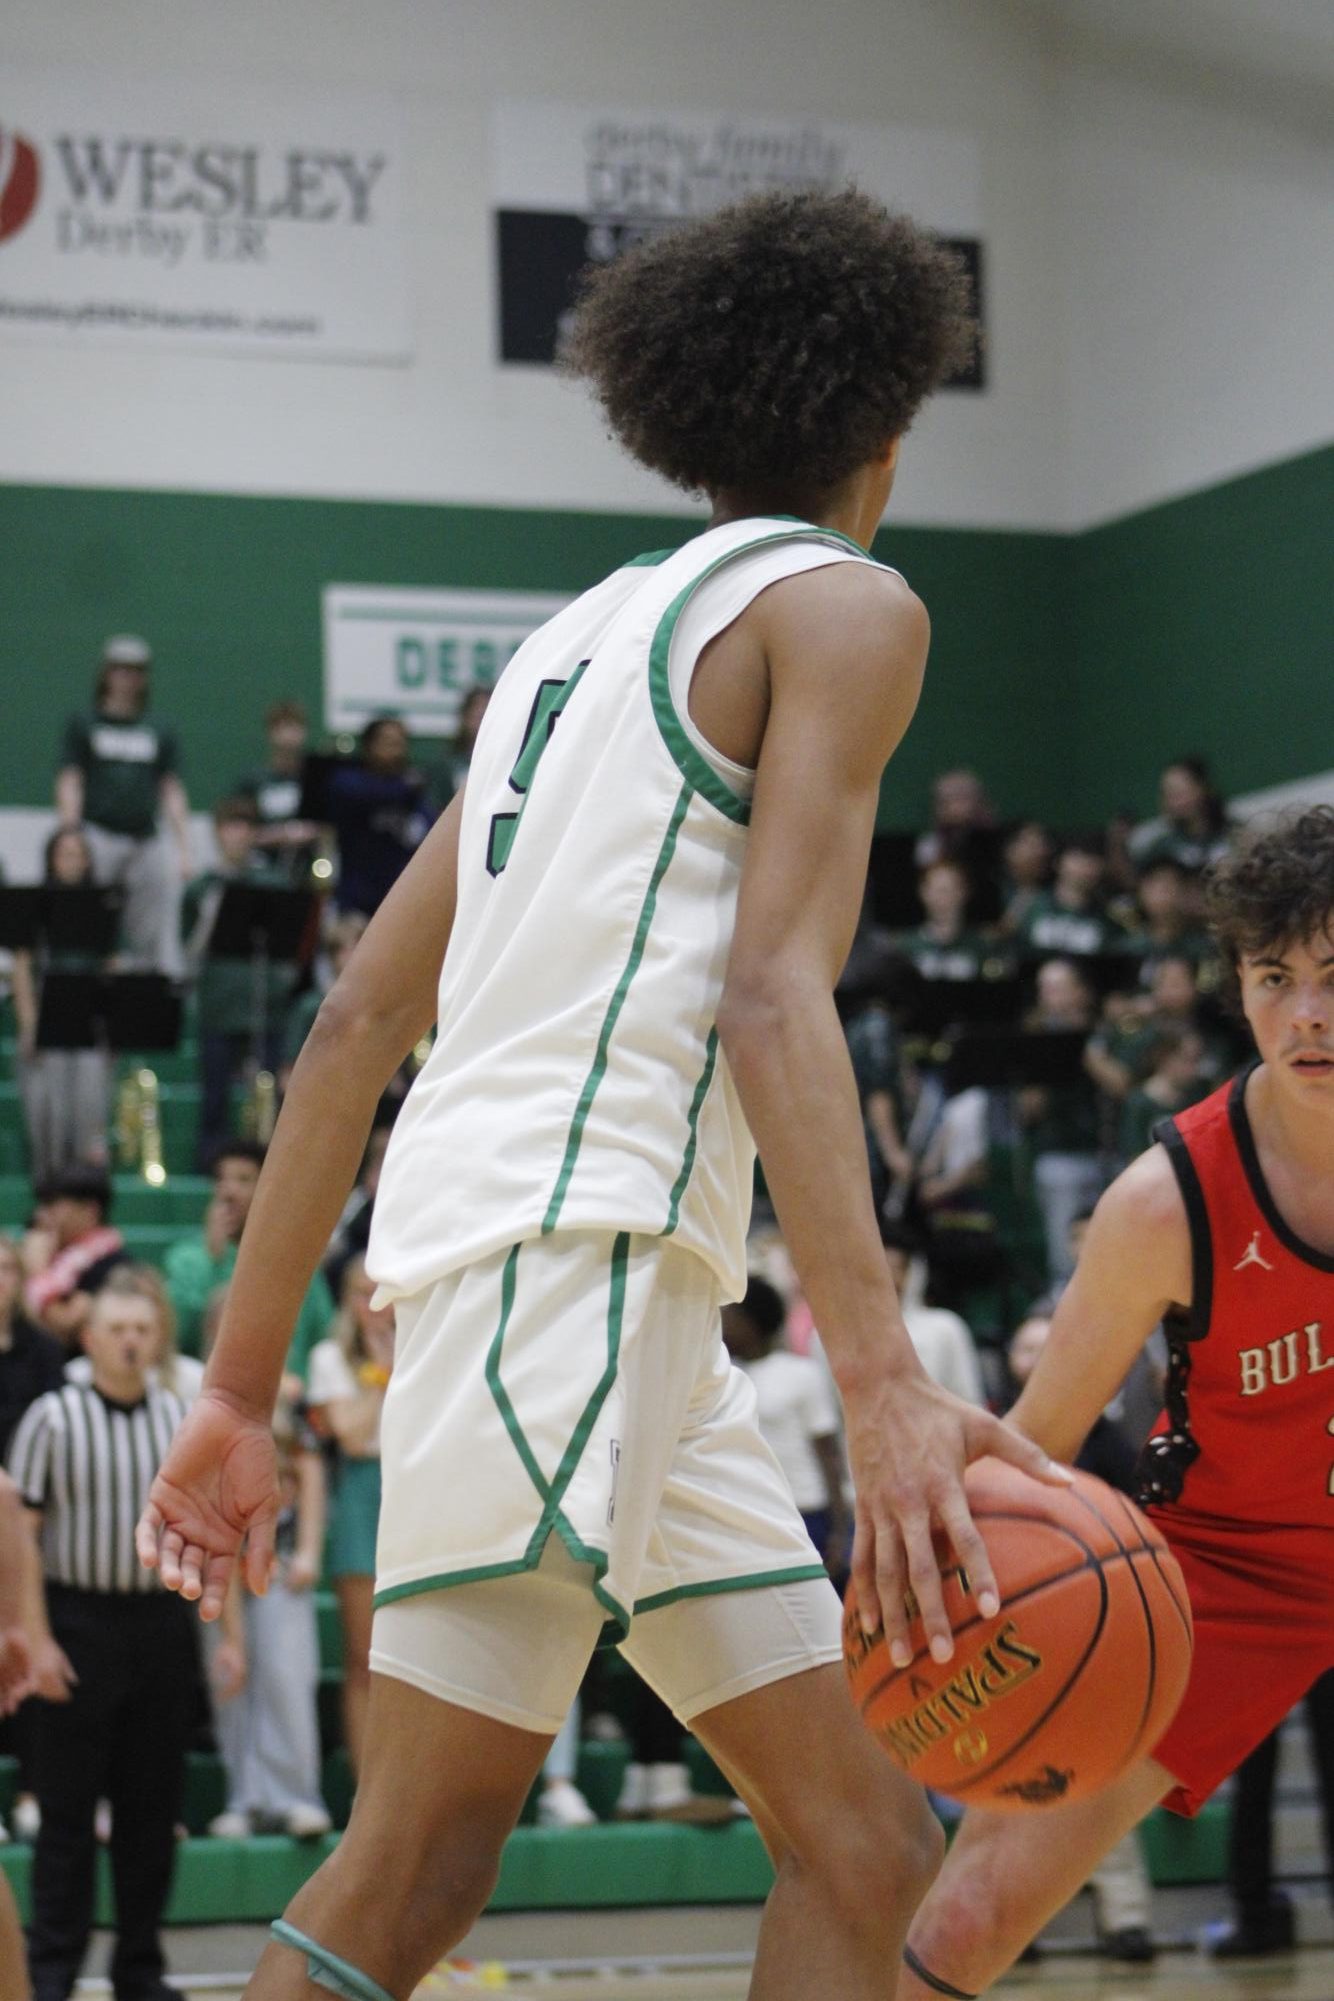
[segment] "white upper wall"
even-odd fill
[[[1334,44],[1301,81],[1187,60],[1171,51],[1076,45],[1062,64],[1056,152],[1063,195],[1064,515],[1074,526],[1111,517],[1311,449],[1334,435]]]
[[[1334,403],[1334,205],[1320,111],[1330,97],[1318,61],[1302,75],[1247,74],[1239,26],[1250,0],[1174,0],[1175,43],[1162,45],[1162,0],[1049,0],[753,0],[731,8],[706,0],[377,0],[118,0],[7,0],[6,71],[63,67],[227,79],[229,104],[250,84],[385,92],[404,103],[409,152],[408,222],[417,357],[402,368],[6,341],[0,355],[0,480],[561,507],[686,510],[692,503],[629,464],[607,440],[583,392],[539,371],[495,362],[490,109],[501,98],[931,127],[967,136],[978,149],[990,340],[987,392],[946,394],[928,406],[906,447],[893,511],[899,520],[955,526],[1078,527],[1320,444]],[[0,128],[17,119],[0,75]],[[1229,27],[1211,57],[1210,21]]]
[[[416,361],[401,368],[6,343],[0,391],[0,479],[589,508],[689,509],[691,502],[629,464],[607,440],[583,392],[542,371],[495,363],[490,110],[495,100],[545,98],[585,104],[938,127],[967,135],[978,147],[991,331],[988,392],[946,395],[925,412],[904,453],[897,513],[911,521],[1046,526],[1055,519],[1059,481],[1058,353],[1053,322],[1051,96],[1039,45],[987,0],[769,0],[726,9],[709,0],[439,0],[269,0],[126,0],[111,9],[94,0],[8,0],[4,44],[15,69],[57,66],[76,48],[81,66],[373,89],[405,102],[410,152],[409,230],[418,336]]]

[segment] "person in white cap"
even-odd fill
[[[175,974],[181,969],[178,924],[179,883],[192,875],[187,795],[179,775],[176,734],[148,717],[151,651],[146,639],[123,633],[105,641],[91,713],[72,716],[66,725],[61,764],[55,784],[55,802],[61,826],[82,826],[90,843],[98,881],[119,884],[126,892],[123,937],[125,956],[134,965]],[[178,856],[176,872],[158,824],[165,820]]]

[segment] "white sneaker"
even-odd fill
[[[548,1828],[570,1828],[590,1826],[596,1823],[596,1816],[580,1791],[570,1780],[557,1779],[546,1784],[539,1798],[537,1810],[537,1825]]]
[[[631,1762],[626,1766],[621,1789],[615,1810],[617,1819],[635,1819],[643,1816],[647,1809],[648,1799],[648,1768],[642,1764]]]
[[[249,1814],[238,1810],[226,1810],[207,1824],[207,1834],[212,1838],[234,1840],[247,1838],[252,1832]]]
[[[16,1839],[30,1843],[35,1840],[41,1825],[41,1814],[37,1801],[32,1795],[24,1794],[15,1800],[10,1817],[12,1832]]]
[[[298,1804],[287,1811],[284,1817],[284,1826],[288,1835],[297,1839],[314,1839],[329,1833],[332,1828],[332,1818],[322,1805],[308,1804]]]
[[[647,1811],[649,1818],[699,1824],[719,1824],[732,1818],[732,1797],[721,1795],[698,1795],[692,1791],[688,1771],[684,1764],[658,1764],[647,1767]]]

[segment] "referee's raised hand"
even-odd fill
[[[252,1592],[265,1593],[273,1563],[275,1526],[280,1507],[275,1446],[270,1425],[240,1410],[220,1391],[206,1389],[191,1409],[156,1477],[136,1530],[136,1551],[143,1566],[158,1570],[164,1587],[199,1603],[200,1616],[208,1622],[220,1616],[232,1570],[241,1556],[245,1583]]]

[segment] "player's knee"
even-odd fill
[[[897,1785],[883,1789],[855,1815],[841,1816],[834,1825],[827,1824],[813,1852],[797,1856],[798,1865],[822,1878],[826,1900],[850,1929],[858,1933],[901,1928],[905,1912],[916,1908],[934,1881],[944,1857],[945,1839],[938,1822],[917,1790]]]
[[[1015,1938],[1012,1951],[1005,1955],[998,1934],[998,1915],[975,1885],[948,1883],[948,1873],[913,1919],[909,1938],[916,1952],[929,1969],[966,1991],[975,1991],[972,1982],[991,1978],[1000,1949],[1003,1963],[1019,1955],[1028,1939]]]

